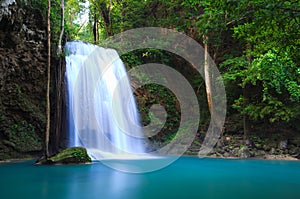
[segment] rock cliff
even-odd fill
[[[29,3],[13,0],[0,0],[0,160],[11,158],[22,158],[39,154],[42,149],[42,141],[44,132],[45,116],[46,71],[47,52],[46,51],[46,29],[43,17],[38,9],[32,7]]]

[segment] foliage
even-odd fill
[[[174,1],[152,0],[143,1],[133,0],[120,0],[116,1],[104,0],[91,0],[88,9],[81,3],[85,1],[66,0],[69,15],[67,19],[69,39],[78,39],[93,42],[93,29],[95,22],[99,23],[100,40],[129,29],[141,27],[154,26],[169,28],[184,32],[199,42],[203,42],[204,35],[208,38],[207,42],[212,56],[219,67],[223,76],[227,88],[229,99],[228,99],[230,114],[236,111],[240,114],[245,114],[254,120],[267,120],[271,122],[284,121],[294,121],[299,117],[300,83],[300,47],[300,1],[288,0],[221,0],[217,1],[211,0],[184,0]],[[171,65],[175,63],[167,53],[153,49],[144,49],[139,51],[132,52],[122,56],[128,68],[151,61]],[[89,11],[90,20],[83,25],[76,21],[85,9]],[[181,72],[188,74],[191,69],[184,63],[176,64],[175,69],[184,68]],[[150,95],[154,89],[156,93],[161,94],[166,91],[152,85],[147,88]],[[196,90],[199,86],[194,86],[204,81],[198,77],[190,80]],[[173,97],[167,97],[163,103],[167,105],[170,101],[174,101]],[[250,96],[248,101],[244,100],[243,89]],[[201,94],[199,100],[202,104],[205,96]],[[148,98],[144,91],[144,99]],[[147,107],[141,110],[147,111]]]
[[[13,147],[19,151],[26,151],[31,150],[36,151],[41,150],[42,146],[41,145],[41,140],[37,135],[35,132],[36,130],[34,126],[30,123],[25,120],[21,120],[21,121],[14,123],[9,124],[9,128],[6,134],[7,139],[16,145]]]
[[[251,96],[245,107],[242,94],[240,92],[240,97],[234,101],[233,107],[240,111],[240,113],[245,113],[255,120],[266,118],[271,122],[283,120],[286,121],[298,116],[299,104],[298,106],[300,92],[299,87],[299,46],[300,42],[299,25],[300,19],[299,2],[293,1],[254,0],[250,1],[216,1],[206,0],[200,5],[204,7],[204,13],[196,24],[199,26],[201,33],[209,35],[210,41],[210,45],[215,46],[223,45],[229,40],[221,36],[230,33],[240,46],[240,53],[230,52],[223,58],[224,60],[221,66],[225,73],[224,76],[227,86],[232,87],[236,84],[243,88],[247,87],[247,91]]]
[[[92,41],[91,27],[86,13],[87,13],[89,9],[87,4],[85,0],[66,0],[65,3],[65,12],[66,16],[65,23],[67,39],[70,40],[84,40],[90,42]]]

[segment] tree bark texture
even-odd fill
[[[48,0],[47,22],[47,48],[48,53],[47,62],[47,82],[46,101],[46,123],[45,142],[45,154],[44,154],[47,158],[49,155],[49,144],[50,126],[50,81],[51,75],[50,77],[51,71],[51,29],[50,21],[51,5],[51,0]]]

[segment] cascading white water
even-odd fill
[[[90,44],[78,41],[73,41],[66,44],[66,77],[68,100],[68,117],[69,147],[76,146],[82,146],[86,148],[90,156],[95,160],[106,158],[113,156],[125,156],[145,153],[141,127],[139,121],[136,105],[126,71],[124,66],[116,51],[112,49],[107,49]]]

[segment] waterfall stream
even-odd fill
[[[68,128],[69,136],[69,147],[78,146],[82,146],[86,148],[92,159],[97,160],[114,157],[127,157],[133,155],[140,155],[145,153],[144,145],[145,140],[142,136],[142,129],[140,125],[136,103],[124,65],[116,51],[112,49],[107,49],[79,41],[74,41],[66,43],[66,71],[65,76],[67,87]]]

